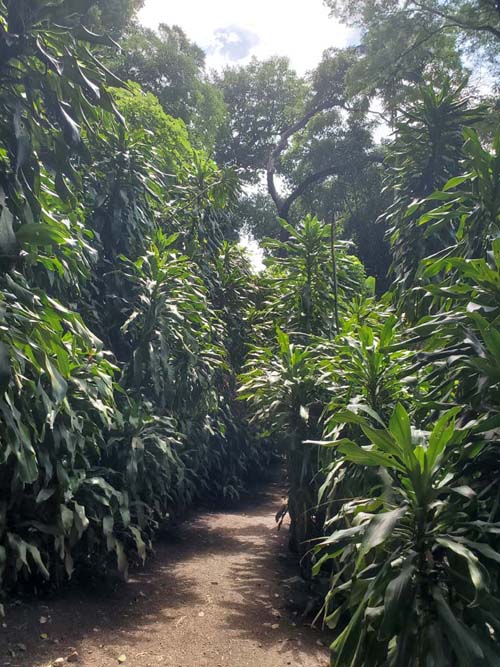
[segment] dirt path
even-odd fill
[[[280,499],[279,488],[273,485],[255,499],[228,511],[204,511],[183,524],[169,539],[157,544],[156,555],[144,570],[134,574],[129,584],[120,585],[113,591],[71,591],[56,600],[11,606],[7,610],[6,627],[0,628],[0,666],[5,667],[45,667],[64,657],[63,667],[73,652],[74,664],[89,667],[157,667],[279,667],[289,665],[307,667],[327,667],[328,651],[320,642],[321,634],[303,623],[289,610],[287,579],[297,574],[295,565],[286,558],[286,530],[276,533],[274,517]]]

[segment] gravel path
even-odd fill
[[[321,634],[302,622],[290,609],[290,592],[285,580],[297,575],[296,566],[286,555],[287,530],[276,531],[274,515],[280,503],[279,486],[272,485],[251,500],[227,511],[203,511],[185,522],[156,547],[156,554],[143,571],[133,573],[130,583],[115,586],[114,590],[85,591],[80,588],[68,592],[54,600],[9,606],[7,610],[6,627],[0,628],[0,666],[5,667],[43,667],[51,665],[82,665],[86,667],[194,667],[280,667],[288,665],[307,667],[328,667],[328,652],[321,642]]]

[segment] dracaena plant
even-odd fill
[[[227,349],[229,358],[234,368],[239,371],[248,351],[247,346],[253,335],[253,330],[251,322],[251,312],[255,307],[256,302],[260,295],[260,286],[258,278],[252,270],[250,263],[241,246],[225,241],[222,245],[214,264],[216,279],[212,286],[212,298],[214,306],[219,315],[226,325],[226,332],[225,345]]]
[[[468,484],[464,472],[467,462],[474,457],[476,445],[465,430],[456,428],[455,420],[460,408],[445,411],[428,431],[412,428],[408,412],[398,403],[387,426],[371,410],[369,420],[359,412],[348,411],[338,415],[339,422],[359,424],[366,444],[342,438],[331,443],[345,460],[366,468],[379,469],[379,482],[369,496],[345,503],[337,515],[340,530],[334,530],[315,547],[317,556],[316,572],[330,560],[337,562],[324,610],[326,623],[340,632],[331,646],[332,667],[453,666],[496,665],[500,657],[498,642],[500,601],[498,597],[498,565],[500,557],[494,546],[497,526],[481,519],[482,496]]]
[[[427,234],[444,227],[452,234],[454,241],[446,250],[423,261],[419,273],[426,282],[425,291],[433,310],[409,330],[409,340],[396,342],[393,348],[411,346],[416,350],[414,359],[424,390],[420,392],[419,403],[431,409],[462,404],[461,421],[478,432],[488,432],[490,445],[487,449],[491,454],[498,439],[499,307],[500,243],[497,237],[500,217],[500,202],[497,183],[499,170],[498,136],[494,143],[493,152],[486,151],[480,144],[476,134],[469,130],[464,150],[468,156],[465,162],[466,173],[450,180],[443,189],[430,197],[430,203],[438,201],[439,205],[421,218],[421,223]],[[485,473],[492,473],[490,457]]]
[[[240,413],[233,409],[235,378],[222,347],[229,336],[249,331],[244,323],[244,263],[223,259],[224,216],[238,188],[233,172],[221,172],[203,151],[191,148],[186,128],[136,89],[111,90],[108,84],[121,85],[99,62],[96,47],[114,46],[110,39],[92,34],[81,25],[78,3],[0,0],[0,593],[46,580],[55,585],[82,569],[93,575],[117,568],[125,577],[130,561],[143,560],[157,525],[207,492],[233,499],[242,487],[244,477],[257,468],[261,454]],[[231,313],[223,309],[234,286]],[[115,100],[126,118],[116,112]]]
[[[410,402],[409,385],[414,381],[409,372],[411,353],[406,350],[391,350],[390,346],[400,341],[401,329],[398,320],[391,311],[375,303],[373,299],[369,299],[371,307],[369,315],[359,302],[344,325],[343,332],[332,342],[324,342],[322,346],[318,346],[318,366],[320,370],[322,383],[328,387],[329,399],[325,408],[324,427],[325,439],[336,437],[341,433],[355,438],[359,433],[359,426],[339,424],[337,416],[350,403],[365,405],[384,418],[388,418],[398,401]],[[372,476],[340,457],[334,448],[326,448],[320,452],[323,481],[318,492],[318,504],[323,513],[326,527],[330,524],[344,498],[363,496],[373,481]]]
[[[173,247],[178,237],[177,233],[168,237],[158,231],[147,252],[133,261],[124,258],[124,274],[131,286],[131,297],[129,307],[133,308],[122,327],[123,334],[127,337],[132,353],[130,362],[126,369],[126,382],[136,393],[151,397],[163,410],[168,409],[178,414],[191,413],[196,407],[199,397],[210,398],[215,376],[223,364],[223,351],[217,343],[222,336],[222,325],[208,305],[204,285],[196,275],[194,266],[187,257],[177,252]]]
[[[113,384],[117,368],[79,316],[47,296],[42,290],[32,290],[18,273],[3,277],[0,299],[1,412],[0,495],[0,583],[11,585],[20,578],[60,576],[61,571],[70,576],[80,551],[77,547],[84,535],[89,539],[92,534],[105,552],[112,551],[118,558],[119,567],[125,572],[126,561],[123,541],[131,526],[125,494],[110,484],[111,470],[105,472],[99,467],[108,430],[121,427],[121,416],[116,404]]]
[[[363,267],[358,259],[348,254],[348,244],[343,241],[332,242],[331,227],[310,214],[294,227],[282,219],[280,223],[289,236],[286,242],[268,238],[264,245],[273,254],[266,260],[268,267],[268,280],[272,290],[267,309],[268,314],[285,330],[299,332],[305,335],[327,336],[335,331],[337,323],[336,311],[341,310],[347,298],[356,293],[363,293],[365,278]]]
[[[498,185],[500,178],[500,130],[496,131],[491,148],[484,146],[477,132],[470,128],[465,128],[463,132],[464,142],[463,150],[464,158],[461,171],[448,180],[441,189],[435,191],[428,198],[414,204],[414,210],[421,213],[418,223],[427,238],[444,234],[449,241],[440,253],[423,261],[420,273],[427,277],[439,274],[443,266],[442,259],[456,257],[466,259],[484,258],[493,239],[498,237],[500,230],[500,197]],[[430,210],[422,214],[421,205]]]
[[[385,185],[393,194],[393,203],[382,216],[388,227],[387,235],[391,245],[392,271],[396,280],[395,288],[408,313],[415,316],[411,289],[414,285],[419,262],[432,252],[438,252],[450,244],[450,230],[444,227],[427,237],[418,222],[422,214],[421,200],[430,196],[459,171],[459,165],[464,156],[463,147],[463,129],[474,125],[481,117],[482,110],[470,107],[469,101],[463,93],[465,82],[456,88],[448,79],[438,89],[431,85],[420,88],[417,100],[403,110],[397,126],[397,137],[390,148],[387,160],[388,172]],[[432,209],[432,201],[425,206]]]
[[[0,1],[0,83],[2,91],[0,98],[0,199],[7,198],[9,206],[0,211],[0,248],[4,270],[19,260],[20,252],[19,243],[31,242],[42,246],[41,239],[54,243],[64,232],[59,220],[52,219],[48,197],[72,204],[76,203],[75,193],[81,191],[82,179],[78,165],[91,162],[86,134],[82,127],[93,128],[103,110],[114,111],[113,100],[104,85],[114,79],[88,50],[92,43],[113,46],[112,40],[94,35],[81,25],[80,16],[65,3],[47,3],[40,0],[31,2]],[[32,226],[39,223],[41,227],[38,232]],[[21,238],[16,235],[26,225]]]
[[[318,421],[321,411],[321,388],[317,381],[314,349],[293,344],[289,335],[276,328],[278,347],[255,347],[251,352],[241,375],[240,398],[247,401],[252,411],[252,421],[261,424],[261,428],[281,445],[286,456],[288,477],[288,510],[291,521],[291,546],[300,551],[306,550],[306,541],[315,535],[316,529],[313,515],[315,490],[313,479],[318,469],[314,451],[302,442],[317,433]]]
[[[405,383],[408,370],[408,353],[404,351],[392,351],[388,348],[400,339],[398,318],[393,314],[379,309],[379,322],[371,326],[352,322],[350,329],[345,328],[341,335],[337,337],[331,346],[329,356],[327,347],[321,367],[326,381],[330,384],[332,399],[329,410],[334,416],[335,410],[353,401],[366,403],[370,408],[384,416],[388,416],[398,398],[402,400],[407,392]]]

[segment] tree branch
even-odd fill
[[[434,7],[430,7],[424,3],[416,1],[414,1],[415,6],[421,10],[444,19],[455,26],[464,30],[473,32],[477,31],[482,32],[488,32],[500,40],[500,29],[490,24],[486,23],[474,24],[465,22],[455,15],[447,13]]]
[[[337,172],[337,166],[331,166],[329,167],[314,173],[310,175],[296,187],[288,197],[282,202],[278,208],[279,215],[286,220],[288,220],[289,212],[292,205],[307,189],[307,188],[315,183],[320,182],[327,178],[328,176],[333,175]]]
[[[279,216],[288,221],[289,214],[291,206],[298,198],[304,194],[309,187],[324,180],[329,176],[341,173],[337,165],[330,165],[330,166],[311,174],[302,181],[290,194],[287,198],[281,201],[279,206],[277,206]],[[382,162],[383,158],[375,153],[367,156],[368,163],[378,163]]]
[[[305,127],[312,118],[319,113],[332,107],[332,102],[323,101],[323,103],[314,105],[299,119],[285,130],[280,136],[278,142],[271,152],[267,164],[267,184],[269,193],[271,196],[281,217],[285,217],[280,212],[285,203],[278,194],[274,179],[278,161],[280,156],[287,146],[289,138]]]

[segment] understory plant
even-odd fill
[[[492,153],[483,148],[476,133],[466,129],[463,140],[464,174],[450,178],[441,189],[411,207],[424,239],[438,232],[441,239],[447,237],[448,245],[420,262],[410,297],[415,308],[408,314],[408,292],[399,292],[393,306],[406,323],[406,335],[386,337],[379,351],[396,373],[387,376],[396,382],[381,404],[375,405],[369,374],[365,374],[366,390],[355,390],[348,412],[342,409],[342,401],[333,400],[324,443],[332,461],[323,469],[327,476],[320,490],[320,502],[327,502],[325,538],[314,547],[317,557],[314,574],[331,577],[323,611],[325,622],[339,633],[332,645],[332,666],[341,667],[360,665],[495,665],[498,661],[498,494],[495,483],[498,473],[498,284],[499,268],[497,246],[499,212],[497,140]],[[362,332],[354,334],[352,362],[343,361],[348,373],[369,338]],[[413,325],[407,320],[418,312],[423,314]],[[322,365],[335,367],[335,357]]]
[[[326,625],[341,631],[331,646],[333,667],[408,665],[496,665],[500,656],[498,642],[500,601],[498,597],[498,525],[487,520],[487,492],[468,483],[467,467],[484,443],[471,439],[469,431],[456,427],[457,407],[447,411],[427,430],[412,428],[407,411],[398,402],[387,426],[370,410],[370,420],[359,411],[339,413],[338,420],[359,425],[367,445],[341,438],[329,444],[348,462],[378,470],[378,481],[367,496],[345,502],[330,524],[343,526],[315,545],[317,573],[329,561],[335,562],[324,610]]]
[[[302,488],[313,489],[316,496],[302,512],[314,518],[314,531],[305,532],[302,553],[324,590],[324,603],[318,617],[337,634],[331,646],[331,667],[382,667],[493,666],[499,662],[499,495],[498,491],[500,419],[498,409],[500,342],[499,304],[500,148],[498,133],[491,145],[481,139],[477,125],[485,110],[472,107],[460,87],[447,83],[439,91],[434,85],[423,89],[400,117],[396,140],[389,145],[387,162],[393,202],[382,217],[388,224],[392,249],[394,290],[376,299],[371,280],[361,279],[354,294],[345,283],[337,292],[333,283],[326,226],[311,218],[289,231],[290,240],[270,243],[269,273],[265,281],[265,303],[261,312],[262,330],[278,321],[287,345],[294,341],[295,358],[281,346],[254,347],[242,375],[243,393],[266,434],[288,443],[288,454],[297,453],[293,468],[307,473],[297,488],[290,485],[290,507],[303,498]],[[336,306],[341,314],[334,327]]]
[[[303,554],[307,551],[307,540],[317,536],[318,527],[313,510],[315,503],[315,487],[314,474],[318,467],[314,451],[303,442],[318,433],[318,424],[321,413],[321,391],[315,371],[313,349],[293,344],[289,336],[278,328],[276,329],[277,347],[257,347],[251,352],[241,375],[240,399],[248,402],[252,409],[252,420],[260,425],[262,435],[272,437],[283,453],[286,461],[288,488],[288,503],[287,508],[291,522],[291,532],[290,543],[293,550]]]

